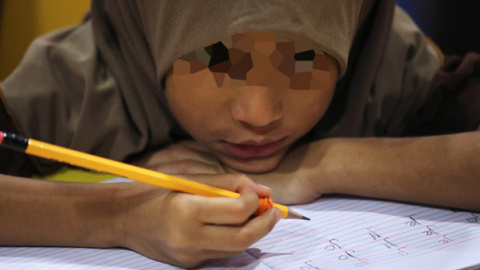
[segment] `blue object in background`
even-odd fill
[[[446,55],[456,54],[461,56],[470,51],[480,52],[480,0],[397,0],[397,4],[405,10],[415,21],[422,31],[434,41]]]

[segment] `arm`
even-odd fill
[[[58,183],[0,175],[0,204],[2,211],[0,211],[0,227],[2,232],[0,236],[0,245],[44,245],[98,247],[109,247],[117,245],[116,238],[117,231],[110,228],[117,228],[113,225],[117,222],[113,211],[112,204],[118,185],[105,185],[97,186],[72,183]]]
[[[287,154],[277,168],[270,172],[249,175],[254,181],[268,186],[273,189],[272,196],[275,202],[285,204],[298,204],[311,202],[324,194],[337,193],[449,207],[474,210],[480,210],[480,201],[478,197],[480,190],[480,132],[469,132],[450,135],[406,138],[339,138],[325,139],[298,147]],[[221,174],[231,170],[220,165],[207,155],[204,148],[193,142],[183,142],[164,150],[158,151],[141,162],[141,165],[172,174],[185,173],[198,173]]]
[[[334,170],[331,175],[330,184],[333,192],[352,194],[363,196],[384,198],[396,200],[473,210],[480,210],[480,202],[477,197],[480,192],[480,132],[473,132],[453,135],[404,139],[376,139],[354,140],[338,146],[338,153],[345,153],[341,159],[348,165],[347,170],[343,170],[340,166],[331,165]]]
[[[269,232],[282,215],[278,209],[272,209],[255,218],[249,219],[258,207],[258,196],[268,196],[271,191],[255,184],[245,177],[234,175],[222,176],[223,182],[218,186],[241,192],[240,198],[209,198],[181,193],[177,193],[138,183],[98,184],[48,182],[0,175],[0,245],[72,246],[91,247],[107,247],[122,246],[136,251],[151,258],[184,267],[195,266],[208,259],[226,257],[240,253]],[[196,176],[196,180],[211,184],[219,180],[214,177]]]
[[[480,201],[477,196],[480,192],[480,132],[471,132],[440,136],[395,139],[385,138],[363,138],[359,139],[343,138],[322,140],[300,147],[289,154],[278,168],[270,174],[251,176],[256,180],[272,187],[274,199],[281,203],[301,203],[313,200],[326,193],[338,193],[450,207],[474,210],[480,210]]]

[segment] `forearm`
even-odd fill
[[[112,207],[112,201],[115,196],[116,184],[111,185],[72,183],[62,183],[18,178],[0,175],[0,245],[30,245],[107,247],[116,245],[115,238],[115,214]]]
[[[315,152],[321,160],[316,168],[318,178],[314,179],[316,173],[310,173],[313,181],[327,181],[331,192],[412,202],[467,209],[480,210],[480,202],[479,198],[480,190],[480,132],[467,133],[443,136],[397,139],[372,138],[368,139],[334,139],[317,142],[313,144],[328,144],[320,147],[321,151]],[[315,158],[310,155],[310,162],[314,162]]]

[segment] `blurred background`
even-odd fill
[[[0,0],[0,81],[10,74],[20,61],[28,46],[34,38],[58,28],[77,24],[81,21],[85,13],[90,8],[90,0]]]
[[[446,55],[456,54],[462,56],[468,51],[474,51],[480,53],[480,0],[397,0],[397,4],[407,11],[424,33],[437,43],[437,44]]]
[[[17,66],[29,44],[35,37],[62,27],[73,25],[81,21],[85,13],[90,8],[90,0],[0,0],[0,82]],[[397,0],[397,4],[406,10],[429,37],[433,39],[445,54],[455,54],[462,55],[469,51],[480,52],[480,0]]]

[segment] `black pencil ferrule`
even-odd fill
[[[2,143],[2,147],[13,150],[18,151],[25,152],[28,146],[28,139],[17,135],[13,133],[4,133],[4,138]]]

